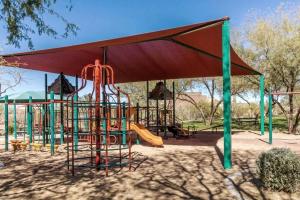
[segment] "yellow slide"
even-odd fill
[[[163,146],[163,141],[161,137],[153,135],[153,134],[142,125],[137,123],[131,123],[130,128],[136,132],[142,139],[151,144],[154,146]]]

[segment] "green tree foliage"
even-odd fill
[[[55,11],[53,7],[57,0],[0,0],[0,21],[7,33],[7,43],[20,48],[20,42],[25,40],[28,44],[29,48],[33,48],[33,42],[31,36],[33,34],[45,35],[53,37],[67,37],[71,34],[76,34],[78,28],[75,24],[71,23],[59,13]],[[56,29],[50,26],[45,20],[46,17],[51,17],[53,16],[57,18],[57,19],[65,25],[63,33],[58,33]],[[72,7],[68,4],[67,9],[71,10]]]
[[[56,38],[59,37],[67,37],[71,34],[76,34],[78,28],[75,24],[71,23],[65,18],[57,12],[53,8],[57,0],[0,0],[0,23],[2,26],[2,30],[6,31],[7,35],[7,43],[16,47],[20,47],[20,42],[24,41],[27,42],[29,48],[32,49],[33,47],[33,42],[31,37],[33,34],[44,35]],[[1,85],[0,96],[5,93],[19,84],[22,80],[22,75],[21,71],[17,69],[18,63],[7,63],[0,55],[0,66],[11,66],[10,68],[4,67],[0,67],[0,75]],[[59,22],[64,24],[64,31],[61,33],[54,28],[49,25],[44,19],[48,18],[51,17],[57,18]],[[67,3],[66,8],[70,11],[72,7],[70,0]]]
[[[262,13],[250,15],[249,19],[243,28],[238,32],[233,34],[234,44],[239,53],[250,65],[254,66],[266,76],[266,93],[270,87],[273,92],[281,91],[286,92],[294,92],[300,89],[300,9],[299,5],[281,4],[276,11],[268,10],[265,15]],[[284,97],[282,96],[278,97],[274,96],[273,101],[281,110],[288,121],[288,131],[291,133],[296,133],[300,118],[300,106],[296,104],[299,99],[296,95],[291,94]],[[251,82],[257,85],[257,81],[252,78],[250,82]]]

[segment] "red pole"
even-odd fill
[[[100,117],[100,97],[101,87],[100,89],[101,83],[101,71],[100,60],[97,59],[95,62],[95,81],[94,85],[95,89],[95,111],[96,125],[95,129],[96,137],[96,169],[98,169],[99,165],[101,162],[100,152],[101,144],[101,136]]]

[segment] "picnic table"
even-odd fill
[[[259,124],[258,123],[258,116],[256,117],[249,117],[243,118],[245,117],[236,118],[232,118],[232,121],[237,123],[238,125],[242,125],[244,123],[251,123],[255,125]]]

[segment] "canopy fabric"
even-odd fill
[[[175,79],[182,78],[205,77],[222,76],[222,24],[227,18],[222,19],[154,32],[126,37],[77,45],[43,50],[4,55],[4,58],[9,62],[16,62],[20,63],[19,67],[23,68],[56,73],[62,72],[66,75],[80,75],[81,70],[85,65],[94,63],[95,59],[100,59],[102,62],[105,54],[105,62],[113,67],[115,74],[115,80],[119,83],[152,80]],[[254,75],[259,73],[242,61],[231,47],[231,60],[232,64],[231,75]]]

